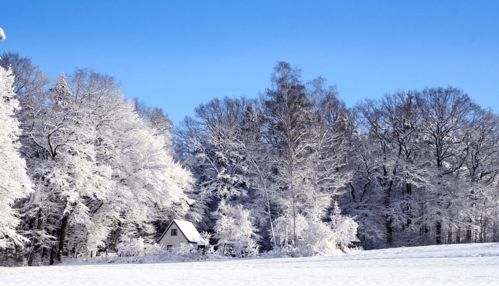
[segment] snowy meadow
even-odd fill
[[[0,268],[0,285],[133,285],[499,285],[499,244],[486,243],[484,244],[470,244],[389,249],[353,252],[347,255],[330,257],[232,259],[198,262],[179,262],[151,261],[146,264],[99,264],[65,265],[24,268]]]

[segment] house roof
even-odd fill
[[[159,240],[163,239],[164,235],[166,234],[173,224],[176,224],[179,229],[189,242],[192,243],[200,244],[205,245],[206,241],[202,238],[200,234],[192,223],[188,221],[175,219],[170,224],[166,229],[165,231]]]

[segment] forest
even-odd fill
[[[198,106],[193,116],[174,126],[163,111],[126,97],[113,77],[85,69],[51,79],[28,58],[10,52],[0,55],[0,158],[0,265],[39,265],[60,263],[64,257],[92,257],[107,252],[116,252],[137,239],[153,245],[171,220],[179,218],[193,222],[214,247],[230,242],[236,245],[241,256],[268,252],[302,255],[328,255],[356,244],[366,249],[437,244],[499,242],[499,116],[490,109],[479,106],[462,90],[452,87],[434,87],[421,90],[403,90],[382,96],[375,94],[352,107],[347,107],[334,87],[321,77],[310,80],[303,79],[299,69],[285,62],[278,62],[270,76],[269,86],[253,98],[235,97],[215,98]]]

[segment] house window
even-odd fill
[[[177,236],[177,229],[172,229],[171,232],[171,236]]]
[[[172,245],[167,245],[166,249],[168,250],[166,251],[171,251],[172,249]]]

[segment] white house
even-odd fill
[[[208,243],[202,238],[200,234],[192,223],[188,221],[180,220],[173,220],[168,226],[158,241],[159,245],[169,250],[178,247],[182,244],[190,244],[195,246],[199,249],[200,248],[204,248]]]

